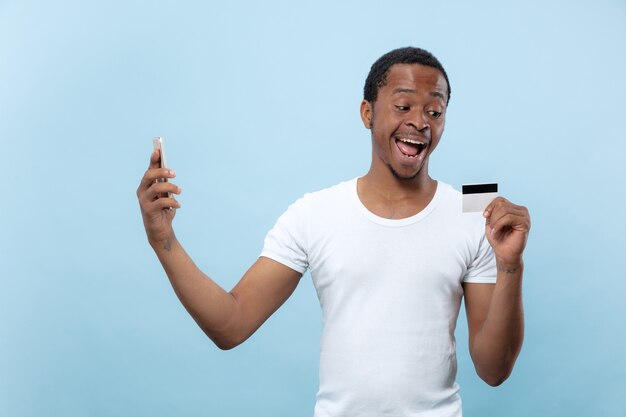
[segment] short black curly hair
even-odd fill
[[[405,47],[390,51],[382,56],[372,65],[364,86],[364,100],[373,103],[376,101],[379,88],[385,86],[387,81],[387,76],[391,67],[396,64],[418,64],[435,68],[439,70],[443,75],[446,81],[448,89],[448,94],[447,103],[449,103],[451,92],[450,83],[446,72],[439,60],[431,53],[423,49],[414,47]]]

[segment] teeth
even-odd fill
[[[414,144],[419,145],[425,145],[425,143],[420,141],[415,140],[406,138],[398,138],[398,140],[402,141],[402,142]]]

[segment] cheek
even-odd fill
[[[436,124],[431,125],[432,133],[432,137],[437,139],[438,140],[440,139],[443,134],[445,126],[445,120],[441,119],[442,120],[438,120]]]
[[[374,127],[372,129],[372,137],[377,145],[382,148],[387,148],[389,145],[389,138],[390,132],[388,126],[386,126],[384,122],[379,120],[374,123]]]
[[[380,155],[386,154],[390,152],[390,142],[388,138],[387,130],[384,128],[382,119],[375,121],[372,130],[371,128],[372,141],[372,145],[376,152]]]
[[[431,137],[431,141],[432,139],[430,150],[431,152],[436,148],[439,143],[441,139],[441,136],[443,132],[443,127],[442,127],[436,130],[433,130],[433,134]]]
[[[398,122],[393,115],[389,114],[382,114],[376,113],[371,120],[371,125],[372,131],[376,133],[376,135],[389,137],[398,127]]]

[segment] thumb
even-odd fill
[[[149,169],[161,168],[160,167],[160,160],[161,158],[159,149],[155,149],[152,153],[150,158]]]

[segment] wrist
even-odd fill
[[[505,260],[496,258],[496,265],[498,273],[516,273],[522,271],[524,265],[521,256],[519,259],[511,260]]]
[[[159,252],[163,251],[170,252],[176,241],[176,235],[172,232],[169,236],[159,239],[149,239],[149,243],[155,252]]]

